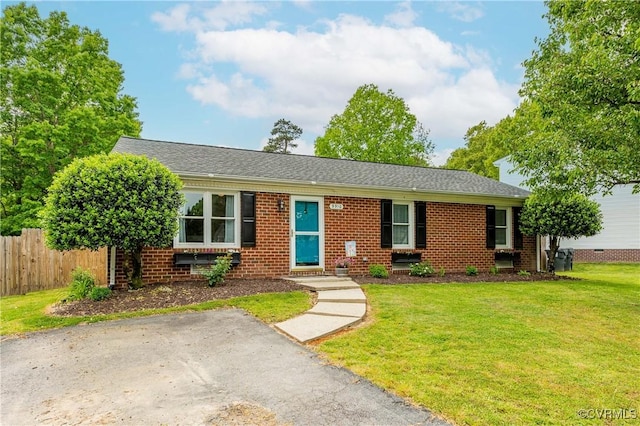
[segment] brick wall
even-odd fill
[[[640,249],[604,249],[600,250],[588,249],[576,249],[574,253],[574,262],[640,262]]]
[[[494,250],[485,248],[485,205],[427,202],[427,248],[409,251],[422,252],[422,260],[429,260],[436,269],[444,268],[447,273],[464,271],[467,265],[474,265],[481,271],[487,271],[494,263]],[[333,260],[338,256],[344,256],[344,241],[356,241],[357,256],[349,272],[354,275],[367,274],[370,263],[383,264],[391,271],[391,254],[393,250],[380,248],[380,200],[376,199],[330,196],[324,196],[325,239],[325,273],[334,273]],[[277,277],[290,275],[289,239],[289,194],[256,193],[256,247],[241,249],[241,263],[230,272],[229,277]],[[143,253],[143,280],[148,283],[191,279],[190,266],[173,266],[173,253],[184,253],[185,249],[146,249]],[[533,237],[524,237],[524,248],[520,261],[514,265],[514,269],[535,270],[535,241]],[[126,281],[121,268],[123,254],[118,251],[116,281],[118,286],[125,286]],[[277,199],[285,200],[285,209],[280,213],[277,208]],[[345,207],[339,211],[329,209],[331,203],[341,204]],[[203,249],[199,252],[215,252],[221,250]]]

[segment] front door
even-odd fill
[[[323,212],[323,202],[322,198],[314,197],[292,197],[291,204],[291,224],[292,228],[291,235],[291,265],[292,269],[299,269],[310,268],[314,269],[323,268],[324,260]]]

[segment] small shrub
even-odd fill
[[[439,271],[439,275],[440,277],[444,277],[446,272],[444,267],[441,267]]]
[[[470,265],[466,267],[466,275],[469,276],[476,276],[478,273],[478,271],[477,267]]]
[[[423,261],[423,262],[411,264],[410,269],[409,275],[414,276],[418,276],[423,277],[432,275],[435,273],[435,269],[431,265],[429,261]]]
[[[231,260],[232,260],[230,255],[225,255],[227,256],[217,258],[214,264],[207,268],[203,268],[199,271],[208,281],[208,286],[213,287],[224,282],[224,278],[231,268]]]
[[[108,287],[94,287],[89,294],[89,298],[93,301],[101,301],[106,299],[110,297],[112,292],[111,291]]]
[[[69,293],[68,300],[80,300],[88,297],[91,292],[95,287],[95,278],[92,273],[79,267],[78,267],[72,271],[72,280],[69,286]]]
[[[496,275],[500,272],[499,271],[498,267],[494,265],[494,266],[491,267],[489,271],[491,275]]]
[[[379,278],[387,278],[389,277],[389,273],[384,265],[378,264],[373,264],[369,266],[369,272],[372,277]]]
[[[532,274],[528,271],[524,270],[520,270],[517,274],[520,276],[529,276]]]

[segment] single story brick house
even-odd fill
[[[312,274],[334,274],[334,258],[348,254],[354,260],[348,271],[353,275],[367,274],[370,264],[384,264],[390,272],[406,272],[409,263],[427,259],[438,270],[443,267],[446,272],[463,272],[469,264],[485,272],[495,265],[520,270],[537,270],[537,237],[522,236],[517,224],[522,205],[529,191],[464,171],[374,163],[335,159],[121,137],[112,152],[137,154],[157,159],[183,180],[186,203],[179,213],[179,231],[170,248],[150,248],[143,251],[143,280],[149,282],[189,279],[196,271],[194,265],[209,262],[221,253],[233,252],[234,262],[230,277],[275,277]],[[110,250],[110,282],[117,286],[125,286],[125,276],[120,268],[122,253]]]

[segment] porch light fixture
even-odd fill
[[[284,200],[281,198],[280,197],[277,201],[277,208],[279,212],[283,212],[285,207]]]

